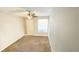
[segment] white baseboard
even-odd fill
[[[30,36],[49,36],[46,34],[33,34]],[[26,34],[24,35],[28,35],[30,34]]]
[[[40,34],[35,34],[32,36],[49,36],[45,34],[46,35],[42,34],[44,35]]]
[[[14,43],[23,37],[24,35],[21,36],[17,38],[17,39],[6,46],[0,50],[0,53],[2,51]]]

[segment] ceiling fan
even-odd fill
[[[37,14],[35,11],[31,10],[16,10],[12,12],[16,12],[19,13],[17,12],[21,13],[20,12],[24,14],[25,18],[30,19],[36,18],[39,17],[35,14]]]
[[[38,15],[37,17],[35,13],[31,11],[26,11],[28,12],[26,17],[28,18],[26,19],[32,19],[38,17]]]

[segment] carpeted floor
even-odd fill
[[[50,52],[51,51],[50,48],[48,40],[48,37],[46,36],[25,36],[10,46],[3,50],[3,52]]]

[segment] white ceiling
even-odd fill
[[[52,8],[48,7],[29,7],[31,8],[27,7],[29,8],[24,8],[24,9],[32,11],[35,11],[38,16],[49,16],[51,12]]]
[[[48,7],[0,7],[0,12],[3,12],[12,13],[19,16],[23,16],[27,13],[24,12],[27,10],[35,12],[37,16],[49,16],[51,12],[52,8]]]

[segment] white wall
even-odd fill
[[[49,18],[48,25],[48,36],[51,49],[52,53],[53,52],[55,51],[55,47],[54,36],[54,21],[52,15],[52,11],[51,14]]]
[[[50,33],[49,31],[49,35],[51,42],[53,39],[54,43],[52,42],[51,46],[56,50],[54,51],[66,51],[64,52],[69,51],[69,52],[74,51],[79,51],[79,38],[78,34],[79,36],[78,32],[79,34],[78,28],[79,30],[79,8],[53,8],[52,13],[52,20],[51,18],[49,23],[51,24],[48,24],[52,26],[48,27],[51,29],[49,29]],[[55,42],[55,46],[54,44]]]
[[[0,51],[4,49],[13,43],[24,35],[24,29],[23,24],[24,26],[23,22],[24,21],[20,18],[16,16],[10,14],[4,13],[0,13]]]
[[[48,36],[48,33],[38,33],[38,26],[37,22],[38,18],[35,18],[31,20],[25,19],[26,23],[26,35],[30,35],[37,36]]]
[[[34,20],[33,19],[31,20],[25,19],[26,23],[26,34],[28,35],[32,35],[34,31]]]

